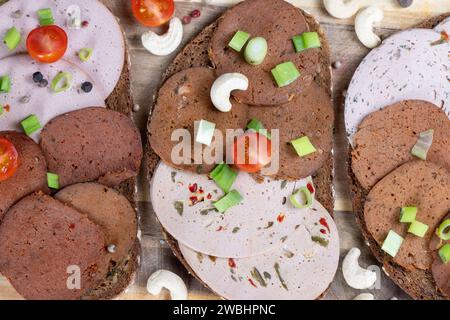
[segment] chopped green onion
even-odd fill
[[[308,208],[312,206],[313,201],[311,193],[307,187],[302,187],[295,192],[295,193],[290,196],[290,201],[296,208],[303,209]],[[301,195],[299,194],[303,194],[305,200],[304,204],[300,204],[297,200],[297,196]]]
[[[205,120],[201,120],[198,122],[198,126],[196,132],[196,136],[195,141],[202,144],[209,146],[211,145],[212,139],[213,138],[216,125],[215,124]]]
[[[21,36],[18,30],[14,27],[11,27],[6,33],[3,39],[4,42],[10,51],[16,49],[19,44],[21,40]]]
[[[48,187],[52,189],[59,189],[59,176],[56,174],[48,172],[47,175],[47,179]]]
[[[401,246],[404,239],[394,231],[390,230],[385,240],[384,241],[381,249],[391,256],[395,257],[399,250]]]
[[[412,222],[409,227],[408,232],[413,234],[421,238],[423,238],[427,231],[429,227],[429,226],[419,221],[416,220]]]
[[[294,63],[290,61],[277,65],[271,72],[276,82],[279,87],[283,87],[289,85],[295,81],[300,77],[300,73]]]
[[[241,202],[243,198],[239,193],[238,191],[234,190],[232,190],[222,198],[218,201],[214,203],[214,205],[219,212],[222,213]]]
[[[402,207],[401,209],[400,218],[400,222],[403,223],[412,223],[414,220],[415,222],[417,211],[418,211],[417,207]]]
[[[304,136],[304,137],[299,138],[290,142],[291,146],[292,145],[299,156],[302,157],[309,155],[316,152],[317,151],[316,149],[311,142],[308,136]]]
[[[443,221],[438,228],[436,233],[439,238],[445,241],[450,240],[450,231],[449,229],[446,233],[445,231],[450,227],[450,219],[447,219]]]
[[[252,65],[258,65],[262,64],[266,56],[268,51],[268,47],[267,42],[263,37],[255,37],[249,41],[245,49],[244,53],[244,57],[247,63],[251,64]]]
[[[433,128],[425,132],[421,132],[419,135],[419,139],[414,146],[411,151],[412,155],[413,155],[423,160],[426,160],[428,152],[431,147],[433,140],[434,132]]]
[[[306,32],[302,34],[294,36],[292,39],[296,52],[300,52],[304,50],[313,48],[317,48],[321,47],[320,37],[319,36],[317,32]]]
[[[271,135],[268,132],[264,127],[262,123],[258,120],[253,118],[248,124],[246,128],[246,129],[254,131],[259,133],[265,136],[269,139],[271,139]]]
[[[83,48],[78,52],[78,56],[81,61],[86,62],[89,60],[92,55],[93,51],[93,49],[89,48]]]
[[[2,104],[0,104],[0,116],[3,115],[4,111],[4,108]]]
[[[23,128],[25,133],[29,136],[34,133],[40,129],[41,129],[41,125],[39,120],[36,115],[31,115],[25,119],[21,122],[21,124]]]
[[[246,32],[242,31],[237,31],[229,43],[228,46],[235,50],[235,51],[240,52],[244,46],[247,42],[250,37],[250,34]]]
[[[41,9],[37,11],[38,16],[39,18],[39,22],[41,26],[53,25],[55,21],[54,20],[52,12],[53,11],[49,8],[44,8],[46,9]]]
[[[59,93],[68,90],[71,86],[71,84],[73,77],[70,73],[64,72],[59,72],[52,81],[51,83],[51,87],[55,93]]]
[[[7,75],[6,75],[0,78],[0,93],[8,93],[10,92],[11,84],[11,80],[9,76]]]
[[[450,244],[446,244],[440,248],[439,251],[439,255],[443,263],[446,264],[449,260],[450,262]]]
[[[236,179],[238,174],[233,170],[226,164],[219,164],[210,174],[210,176],[223,191],[227,193],[230,189]]]

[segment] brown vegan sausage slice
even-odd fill
[[[45,126],[41,134],[41,145],[48,163],[49,170],[59,175],[61,187],[77,183],[93,181],[98,179],[104,184],[114,186],[127,179],[137,175],[140,166],[142,155],[142,148],[140,134],[130,118],[121,113],[102,108],[93,107],[75,111],[56,117]]]
[[[18,152],[19,158],[19,165],[17,170],[13,176],[6,180],[0,182],[0,220],[7,211],[12,205],[23,197],[35,191],[48,191],[46,174],[47,168],[45,158],[39,146],[32,139],[21,133],[12,131],[0,132],[0,137],[5,138],[13,144]]]
[[[373,113],[366,117],[359,126],[359,131],[354,135],[355,147],[352,153],[352,169],[362,187],[368,190],[390,172],[404,163],[414,159],[411,150],[417,141],[420,133],[434,128],[433,144],[429,151],[427,160],[441,164],[450,170],[450,121],[442,109],[428,102],[415,100],[400,102]]]
[[[399,265],[409,270],[419,269],[426,270],[430,268],[432,263],[432,253],[429,247],[429,243],[432,236],[442,219],[450,210],[450,172],[445,168],[436,164],[419,160],[415,160],[402,165],[376,184],[367,196],[364,211],[364,218],[368,230],[376,241],[381,246],[390,230],[394,231],[404,238],[402,245],[394,260]],[[427,233],[421,238],[407,232],[409,224],[399,222],[400,211],[403,206],[415,206],[419,209],[415,219],[429,226]]]
[[[249,78],[249,89],[245,91],[236,91],[232,93],[238,101],[253,105],[273,105],[282,104],[290,101],[310,85],[320,67],[319,60],[319,49],[310,49],[299,53],[295,52],[292,40],[293,36],[311,31],[300,9],[282,0],[253,0],[243,2],[230,9],[219,19],[218,27],[212,38],[209,53],[211,59],[216,68],[219,75],[232,72],[242,73]],[[237,31],[245,31],[253,37],[264,37],[268,44],[268,52],[263,64],[256,66],[250,65],[243,58],[244,49],[239,53],[227,46]],[[277,65],[288,61],[294,62],[301,74],[301,78],[288,86],[281,88],[277,87],[271,72]]]
[[[129,253],[136,239],[137,233],[137,223],[136,214],[132,206],[126,198],[114,190],[102,185],[95,183],[82,183],[67,187],[56,194],[55,198],[64,203],[87,215],[93,222],[102,227],[105,233],[107,245],[115,245],[115,252],[107,254],[108,264],[111,260],[114,265],[120,263]]]
[[[102,278],[106,276],[105,253],[105,236],[100,226],[89,220],[87,216],[42,193],[35,193],[21,200],[8,211],[0,227],[0,272],[7,277],[16,290],[26,299],[79,299],[87,289],[91,288]],[[80,289],[69,289],[67,285],[71,270],[71,266],[78,266],[81,276]]]

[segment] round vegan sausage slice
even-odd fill
[[[450,140],[450,121],[444,111],[438,107],[428,102],[416,100],[405,100],[373,113],[366,117],[360,125],[358,131],[354,137],[355,148],[352,152],[352,169],[359,182],[364,189],[368,190],[376,183],[390,172],[402,164],[416,158],[410,152],[417,141],[420,133],[434,128],[433,144],[428,153],[427,160],[441,164],[450,170]]]
[[[24,298],[36,300],[45,299],[79,299],[86,290],[94,286],[106,273],[107,265],[104,265],[105,247],[105,236],[100,226],[91,221],[83,214],[42,193],[35,193],[23,199],[12,207],[7,213],[0,227],[0,271]]]
[[[253,105],[274,105],[286,103],[301,93],[313,80],[318,68],[320,68],[319,59],[319,49],[309,49],[296,54],[292,41],[294,36],[311,30],[301,10],[282,0],[254,0],[243,2],[228,10],[219,20],[218,27],[211,40],[210,57],[219,74],[234,72],[242,73],[249,78],[249,89],[245,91],[236,91],[232,93],[238,101]],[[229,42],[237,31],[243,31],[248,33],[253,37],[264,37],[268,44],[268,52],[263,64],[256,66],[250,65],[243,59],[243,52],[237,52],[228,46]],[[297,81],[283,88],[277,87],[271,72],[277,65],[288,61],[293,62],[297,67],[301,75]]]
[[[114,261],[116,265],[121,262],[129,253],[136,239],[137,231],[137,225],[136,214],[132,206],[126,198],[114,190],[102,185],[95,183],[79,183],[81,184],[72,185],[58,192],[55,196],[56,199],[68,205],[85,214],[105,231],[107,245],[116,247],[107,256],[108,261]]]
[[[30,138],[20,133],[12,131],[4,131],[0,133],[0,137],[5,138],[11,142],[15,147],[19,156],[19,165],[17,170],[13,176],[6,180],[0,182],[0,221],[6,212],[12,205],[23,197],[35,191],[48,191],[46,174],[47,168],[45,158],[39,146]]]
[[[439,238],[435,232],[430,243],[430,248],[433,252],[433,263],[431,268],[434,280],[438,289],[442,294],[448,298],[450,298],[450,263],[444,264],[439,256],[438,251],[443,245],[450,243],[450,241],[444,241]],[[450,219],[450,214],[443,219],[440,223],[445,220]]]
[[[98,180],[104,185],[114,186],[127,179],[137,175],[140,166],[142,155],[142,148],[140,134],[130,118],[121,113],[102,108],[93,107],[75,111],[56,117],[45,126],[41,134],[41,146],[47,160],[48,166],[50,171],[59,175],[61,187],[77,183]]]
[[[368,195],[364,210],[364,217],[367,228],[373,237],[381,246],[390,230],[394,231],[405,239],[402,244],[400,249],[394,259],[397,264],[409,270],[417,269],[426,270],[430,268],[432,263],[432,253],[429,247],[429,241],[442,219],[450,210],[450,172],[445,168],[434,163],[417,160],[406,163],[395,170],[375,185]],[[421,238],[407,232],[409,224],[399,222],[401,208],[407,206],[416,206],[419,210],[415,219],[429,226],[427,233]]]

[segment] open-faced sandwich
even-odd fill
[[[450,132],[449,45],[450,21],[449,14],[427,21],[416,28],[399,32],[385,39],[379,47],[371,51],[358,68],[351,82],[346,100],[345,121],[350,144],[350,175],[353,185],[353,203],[357,219],[369,246],[375,256],[383,265],[385,272],[414,299],[450,299],[450,273],[449,217],[450,209]]]
[[[0,99],[0,273],[7,278],[20,295],[28,299],[106,299],[115,297],[127,288],[133,279],[138,263],[140,247],[137,237],[138,220],[132,203],[134,198],[134,181],[139,169],[143,152],[139,132],[129,117],[131,106],[129,68],[125,42],[122,31],[115,17],[102,2],[95,0],[39,0],[33,1],[11,0],[0,6]]]
[[[152,206],[174,253],[192,274],[219,296],[229,299],[318,299],[325,293],[337,269],[339,257],[339,238],[332,216],[332,151],[334,112],[331,99],[331,73],[328,42],[320,27],[311,15],[282,0],[247,0],[229,9],[218,20],[207,27],[181,51],[166,71],[149,119],[148,130],[149,143],[148,166]]]

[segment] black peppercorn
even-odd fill
[[[40,83],[44,78],[43,74],[40,72],[35,72],[33,75],[33,81],[36,83]]]
[[[85,93],[87,93],[91,92],[93,88],[93,84],[92,83],[87,81],[87,82],[82,83],[81,88]]]

